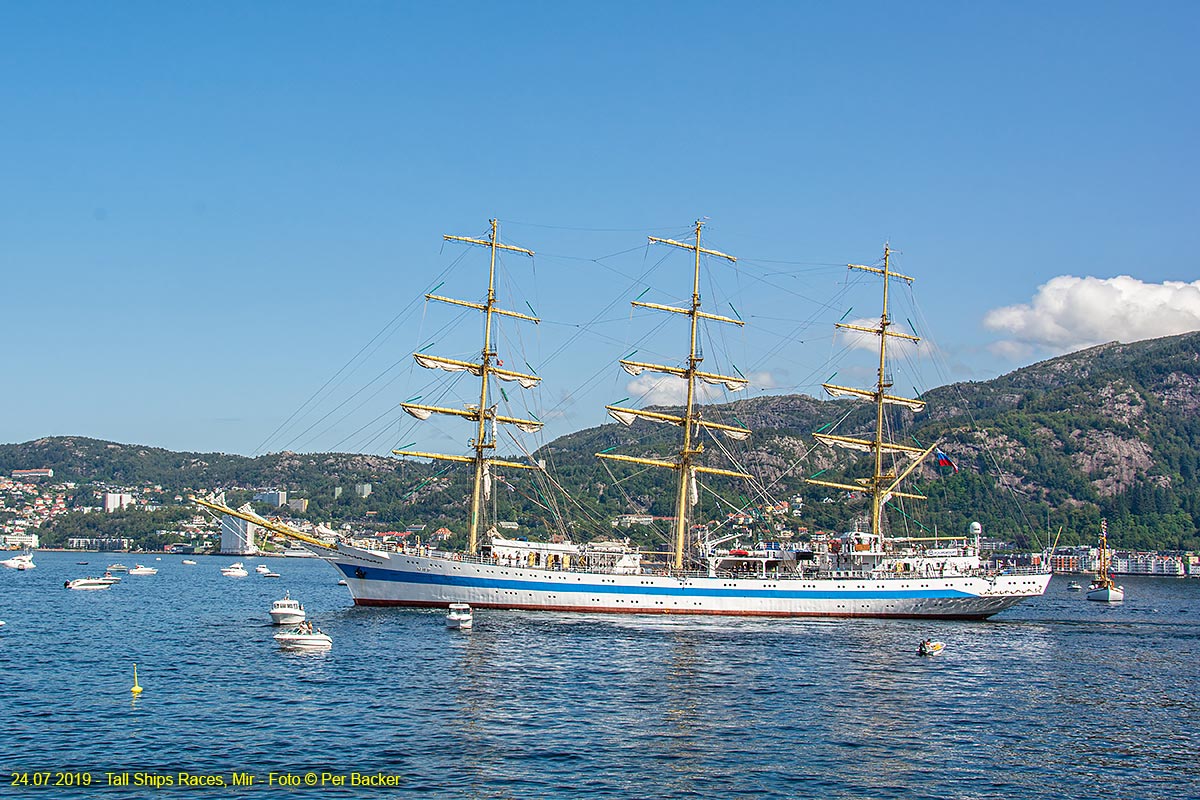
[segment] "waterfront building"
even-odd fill
[[[258,551],[255,542],[255,535],[259,528],[255,523],[235,517],[224,515],[221,519],[221,536],[219,552],[223,554],[240,555],[255,555]]]

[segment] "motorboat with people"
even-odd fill
[[[470,605],[465,603],[450,603],[446,619],[447,628],[456,629],[470,629],[473,624],[473,614]]]
[[[294,628],[275,634],[273,638],[282,648],[301,650],[325,650],[331,648],[333,639],[318,628],[314,628],[311,622],[305,622]]]
[[[64,588],[75,590],[103,590],[111,588],[114,582],[106,579],[100,578],[85,577],[64,582]]]
[[[1100,602],[1119,602],[1124,600],[1124,590],[1122,586],[1117,585],[1108,572],[1111,555],[1107,547],[1107,519],[1102,519],[1099,540],[1096,576],[1089,587],[1086,596],[1088,600]]]
[[[273,624],[280,625],[297,625],[306,621],[306,615],[303,605],[296,600],[290,598],[290,592],[285,592],[285,597],[279,600],[274,601],[269,612]]]
[[[149,567],[136,563],[134,568],[128,570],[128,574],[133,576],[142,575],[154,575],[158,572],[157,568]]]
[[[32,569],[36,567],[31,553],[26,552],[11,557],[11,558],[0,561],[0,565],[9,568],[19,570],[25,570]]]
[[[1075,581],[1071,581],[1066,588],[1067,591],[1072,592],[1077,592],[1082,591],[1082,585]]]
[[[918,648],[918,654],[922,656],[931,656],[942,652],[945,646],[944,642],[925,639],[920,644]]]
[[[236,562],[221,569],[221,575],[228,577],[233,577],[237,578],[246,577],[248,573],[242,562]]]

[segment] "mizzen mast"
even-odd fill
[[[814,438],[828,445],[873,453],[873,472],[870,478],[856,479],[856,485],[807,478],[808,483],[856,492],[867,491],[871,497],[871,534],[881,534],[882,507],[893,497],[925,499],[923,495],[901,492],[896,487],[937,447],[936,443],[925,449],[884,441],[884,405],[900,405],[918,412],[925,407],[924,401],[888,394],[893,384],[886,367],[887,339],[893,337],[919,343],[919,337],[891,330],[893,323],[889,316],[889,289],[891,279],[902,280],[911,285],[913,278],[890,270],[890,247],[885,244],[882,268],[849,263],[848,268],[877,274],[883,278],[882,310],[878,328],[873,328],[837,322],[836,327],[872,334],[879,337],[877,379],[874,391],[865,390],[826,383],[821,385],[832,396],[855,396],[873,400],[876,408],[874,434],[871,440],[825,434],[814,434]],[[907,455],[913,459],[910,465],[898,475],[884,470],[883,453]]]
[[[743,389],[749,384],[745,378],[709,373],[698,369],[704,358],[698,347],[698,325],[700,318],[743,326],[744,321],[701,311],[701,300],[699,290],[701,254],[717,257],[736,263],[736,257],[700,246],[703,221],[696,221],[694,230],[695,240],[692,244],[650,236],[648,242],[668,245],[695,252],[692,301],[686,309],[633,300],[632,306],[686,315],[690,320],[690,348],[685,367],[681,368],[622,359],[620,363],[627,373],[636,376],[647,370],[675,376],[686,381],[686,398],[683,416],[630,409],[618,406],[605,406],[612,417],[629,426],[637,417],[682,426],[683,440],[675,462],[597,452],[598,457],[625,462],[678,470],[679,476],[673,543],[673,569],[682,570],[684,548],[687,536],[689,506],[695,503],[695,474],[700,473],[745,478],[752,477],[744,473],[702,466],[694,463],[695,457],[704,452],[703,443],[694,443],[694,430],[702,428],[718,430],[735,439],[746,439],[751,433],[749,429],[703,421],[696,407],[696,380],[722,385],[733,392]]]
[[[476,422],[476,438],[469,443],[475,451],[474,457],[401,450],[392,451],[397,455],[438,459],[473,464],[474,468],[468,543],[468,552],[477,553],[482,500],[490,485],[490,466],[526,469],[538,469],[533,465],[488,458],[487,453],[495,449],[494,427],[496,423],[511,424],[526,432],[534,432],[542,428],[543,422],[499,415],[495,405],[489,407],[488,387],[490,377],[516,382],[524,388],[532,388],[540,381],[540,377],[502,369],[492,342],[493,315],[499,315],[539,323],[537,317],[501,309],[496,306],[495,283],[497,251],[510,251],[533,257],[534,251],[500,243],[498,220],[492,218],[489,238],[485,240],[446,234],[443,239],[487,247],[491,250],[487,299],[483,304],[427,294],[426,299],[479,310],[484,313],[484,340],[479,363],[461,361],[420,353],[412,354],[416,363],[425,368],[454,372],[467,371],[480,378],[479,402],[464,409],[456,409],[408,403],[400,404],[404,411],[419,419],[427,419],[434,413],[461,417]],[[492,438],[488,438],[488,422],[493,428]]]

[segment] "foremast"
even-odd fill
[[[476,422],[476,438],[469,443],[475,452],[474,456],[453,455],[394,449],[396,455],[438,459],[473,464],[473,481],[467,552],[477,553],[482,504],[490,478],[490,467],[495,466],[522,469],[538,469],[534,465],[500,460],[487,456],[495,447],[495,424],[511,424],[529,433],[542,428],[543,422],[499,415],[494,405],[489,407],[489,379],[493,377],[507,381],[514,381],[524,388],[532,388],[540,381],[540,377],[503,369],[492,343],[493,316],[498,315],[538,323],[540,318],[498,308],[496,303],[495,284],[497,251],[509,251],[533,257],[533,251],[499,242],[499,220],[491,219],[489,238],[485,240],[444,234],[444,240],[482,246],[490,249],[489,278],[486,303],[480,304],[426,293],[426,299],[474,309],[484,313],[484,338],[480,361],[476,363],[445,358],[417,352],[412,355],[419,366],[453,372],[468,371],[480,379],[478,405],[460,409],[405,403],[400,404],[404,411],[419,419],[427,419],[434,413],[456,416]],[[492,422],[492,433],[489,439],[488,422]]]
[[[893,324],[889,316],[889,290],[892,279],[906,281],[910,286],[915,279],[892,270],[890,264],[890,247],[885,245],[882,267],[848,264],[848,268],[876,274],[883,278],[882,310],[878,327],[868,327],[838,322],[836,327],[878,336],[878,371],[874,390],[865,390],[828,383],[821,384],[827,393],[834,397],[855,396],[873,400],[876,412],[873,436],[871,440],[825,434],[814,434],[814,438],[828,445],[873,453],[873,469],[871,477],[855,479],[855,484],[808,479],[808,483],[857,492],[866,491],[871,497],[870,533],[877,536],[882,533],[882,508],[893,496],[920,500],[927,499],[922,495],[899,491],[898,487],[936,447],[936,442],[925,449],[884,441],[884,409],[886,405],[900,405],[917,412],[924,408],[925,401],[888,394],[893,384],[887,369],[887,342],[889,337],[919,342],[919,337],[890,329]],[[884,453],[910,456],[913,460],[899,475],[885,469]]]
[[[743,326],[744,321],[702,311],[700,292],[700,262],[702,254],[736,263],[736,257],[701,246],[701,232],[704,222],[696,221],[694,229],[695,242],[691,244],[650,236],[648,242],[676,247],[694,252],[693,292],[690,304],[686,309],[633,300],[632,306],[689,316],[690,326],[690,343],[686,366],[681,368],[622,359],[620,363],[627,373],[636,376],[647,370],[682,378],[686,384],[686,398],[683,416],[631,409],[619,406],[605,406],[612,417],[627,425],[640,418],[677,425],[683,429],[682,442],[675,461],[641,458],[608,453],[596,453],[600,458],[676,470],[678,474],[675,522],[673,534],[672,565],[675,570],[682,570],[688,528],[689,506],[695,503],[695,474],[700,473],[745,478],[752,477],[744,473],[703,466],[695,463],[696,457],[704,452],[703,444],[695,441],[700,429],[718,430],[735,439],[745,439],[752,433],[749,429],[704,421],[696,407],[696,380],[723,385],[732,391],[741,390],[749,384],[745,378],[705,372],[699,368],[704,358],[698,346],[698,323],[703,319]]]

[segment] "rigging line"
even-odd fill
[[[402,317],[409,312],[423,298],[423,294],[414,298],[403,308],[370,339],[361,347],[357,353],[340,368],[311,396],[303,403],[261,443],[253,452],[257,454],[306,407],[319,395],[366,350]],[[433,281],[442,280],[458,263],[461,257],[451,262]]]
[[[540,469],[537,474],[539,478],[545,480],[556,489],[586,516],[592,516],[588,510],[575,498],[545,469]],[[514,436],[507,428],[504,432],[522,453],[532,462],[537,463],[523,443]],[[560,519],[566,519],[555,502],[555,509],[549,509]],[[547,501],[551,503],[549,496],[545,495]],[[599,519],[595,517],[594,521],[598,523]]]
[[[548,364],[553,362],[560,354],[567,351],[576,340],[583,335],[586,327],[580,329],[549,356],[544,363]],[[622,297],[617,297],[612,300],[603,308],[595,314],[589,322],[584,325],[588,326],[596,324],[600,316],[621,302]],[[664,254],[663,258],[652,267],[645,269],[634,281],[639,283],[644,281],[647,275],[661,265],[668,255]]]
[[[660,225],[628,229],[618,228],[594,228],[550,225],[504,219],[499,220],[507,225],[514,225],[556,230],[563,230],[585,232],[643,232],[647,230],[676,230],[678,226]]]
[[[399,365],[407,361],[408,357],[404,356],[382,371],[369,381],[343,400],[305,430],[293,437],[293,442],[305,436],[315,427],[378,382]],[[401,376],[413,373],[413,363],[408,361],[408,371],[402,370],[368,396],[362,403],[350,410],[334,421],[333,426],[344,420],[388,387],[395,383]],[[313,438],[318,439],[332,429],[332,425]],[[434,384],[432,380],[424,384],[428,386]],[[445,327],[439,331],[439,335],[445,331]]]
[[[334,421],[318,434],[307,441],[305,447],[312,445],[322,437],[326,435],[338,424],[360,410],[369,402],[402,377],[397,375],[381,386],[373,393],[366,397],[356,406]],[[314,427],[322,422],[341,407],[340,405],[333,409],[298,436],[297,439],[307,435]],[[367,388],[365,387],[349,397],[344,403],[350,402],[362,391]],[[389,371],[400,363],[399,361],[389,367]],[[389,406],[387,413],[392,411],[395,407]]]
[[[621,493],[630,509],[641,508],[628,493],[621,481],[617,479],[607,461],[601,460],[601,465],[607,473],[615,486]],[[651,524],[647,538],[656,541],[660,544],[665,545],[670,543],[670,534],[657,524]],[[649,467],[635,473],[629,477],[631,478],[649,471]]]

